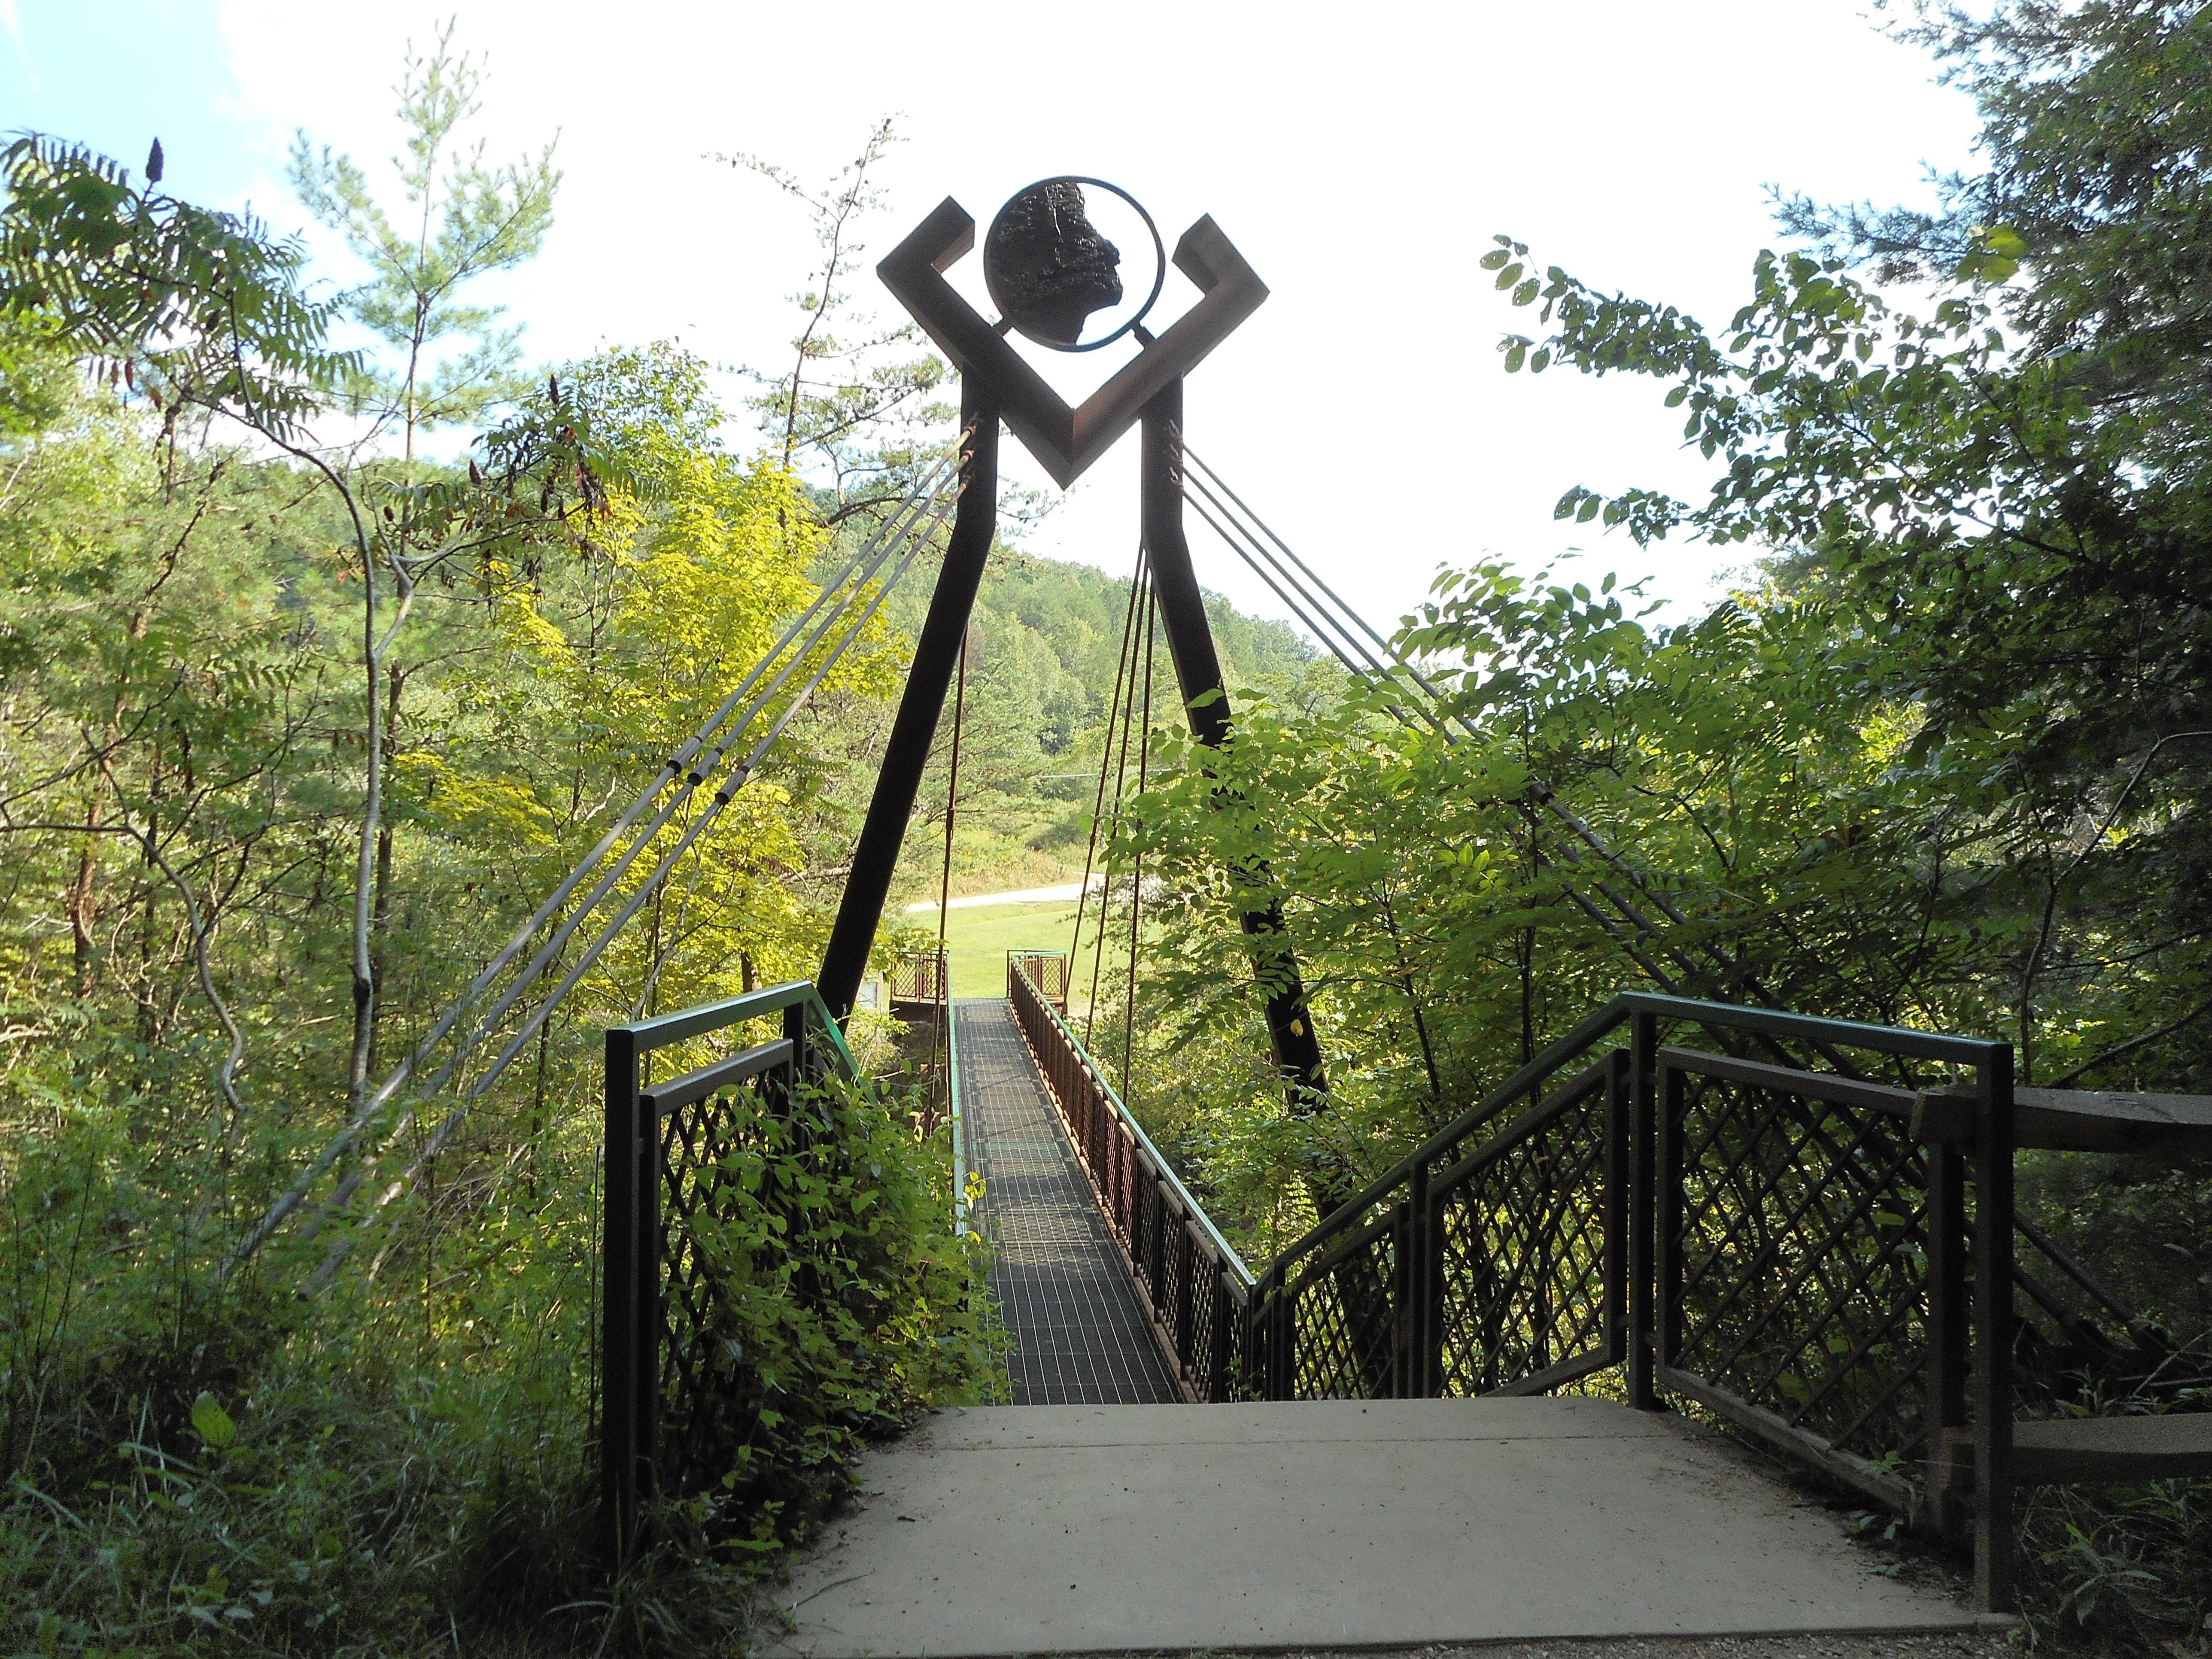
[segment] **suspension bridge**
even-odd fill
[[[2079,1416],[2080,1378],[2172,1403],[2203,1383],[2159,1334],[2014,1209],[2011,1171],[2019,1147],[2200,1154],[2212,1147],[2212,1101],[2016,1088],[2007,1043],[1840,1021],[1778,1006],[1742,962],[1694,927],[1657,880],[1536,781],[1516,805],[1569,897],[1644,975],[1357,1192],[1311,1182],[1312,1228],[1269,1262],[1246,1263],[1150,1138],[1069,1018],[1075,962],[1043,949],[1009,957],[1003,997],[953,999],[941,954],[893,1000],[942,1036],[941,1103],[962,1197],[946,1222],[989,1237],[1014,1403],[941,1415],[867,1463],[863,1497],[793,1574],[786,1644],[808,1656],[1373,1646],[1543,1638],[1972,1629],[2014,1607],[2014,1493],[2033,1483],[2212,1473],[2212,1413]],[[844,1037],[948,696],[956,799],[967,625],[995,529],[1002,426],[1065,485],[1133,427],[1141,448],[1141,535],[1107,749],[1150,718],[1153,640],[1164,635],[1176,704],[1200,743],[1218,747],[1232,721],[1184,527],[1194,516],[1397,718],[1452,743],[1465,737],[1434,686],[1184,443],[1182,380],[1267,292],[1210,218],[1184,234],[1173,258],[1200,298],[1157,337],[1127,317],[1140,349],[1078,408],[1063,403],[1006,337],[1082,350],[1090,314],[1120,300],[1076,179],[1018,195],[987,237],[988,322],[942,274],[975,244],[974,222],[947,200],[878,269],[963,376],[959,442],[887,504],[875,532],[353,1117],[247,1239],[331,1225],[327,1274],[444,1143],[739,789],[908,573],[934,566],[936,582],[818,976],[608,1031],[600,1474],[609,1551],[631,1548],[646,1497],[710,1485],[744,1430],[744,1358],[713,1336],[723,1281],[691,1230],[723,1200],[722,1155],[812,1073],[855,1071]],[[1329,1100],[1324,1048],[1280,912],[1243,914],[1274,1070],[1294,1110]],[[1875,1573],[1814,1491],[1906,1521],[1972,1563],[1966,1596]],[[430,1099],[452,1103],[419,1137],[411,1115]]]

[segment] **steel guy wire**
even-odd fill
[[[1219,488],[1335,604],[1336,609],[1390,655],[1397,671],[1379,662],[1341,620],[1206,488],[1204,479],[1190,480],[1234,529],[1233,532],[1188,492],[1184,497],[1207,524],[1253,568],[1347,669],[1365,678],[1380,678],[1395,684],[1401,671],[1430,699],[1441,701],[1443,694],[1292,552],[1224,483]],[[1540,781],[1533,780],[1530,793],[1534,803],[1564,823],[1577,837],[1618,871],[1649,901],[1680,927],[1695,924]],[[1704,971],[1665,936],[1665,932],[1601,879],[1592,877],[1595,886],[1621,915],[1694,975]],[[1449,744],[1460,741],[1446,720],[1473,734],[1463,720],[1431,709],[1421,697],[1408,698],[1415,711]],[[1324,629],[1251,555],[1255,550],[1331,625]],[[1717,941],[1699,941],[1731,979],[1741,972],[1736,961]],[[1355,663],[1335,636],[1340,636],[1365,662]],[[1570,849],[1561,848],[1570,864],[1586,869]],[[1218,484],[1219,476],[1204,469]],[[1639,965],[1650,967],[1639,955]]]
[[[1312,580],[1370,640],[1389,654],[1398,667],[1431,698],[1441,701],[1443,694],[1324,581],[1204,460],[1186,448],[1184,454],[1206,477],[1196,481],[1203,490],[1208,478],[1241,509],[1243,517]],[[1694,925],[1660,892],[1653,890],[1642,874],[1635,870],[1577,814],[1557,800],[1549,789],[1539,781],[1534,787],[1539,803],[1568,825],[1578,839],[1620,871],[1656,907],[1674,923],[1686,927]],[[1238,527],[1265,553],[1265,547],[1239,522]],[[1473,732],[1463,720],[1448,715],[1471,735]],[[1726,953],[1714,945],[1715,952],[1726,959]],[[1340,621],[1336,627],[1351,637]],[[1224,515],[1237,522],[1224,507]],[[1430,715],[1432,726],[1437,719]]]
[[[357,1139],[376,1112],[389,1102],[433,1048],[447,1035],[475,1000],[606,854],[622,835],[705,748],[744,697],[836,595],[844,595],[799,653],[803,657],[858,596],[872,570],[915,532],[916,520],[957,463],[957,455],[942,458],[931,466],[842,569],[836,574],[705,724],[665,762],[662,771],[463,993],[444,1012],[416,1047],[285,1193],[276,1200],[216,1273],[218,1282],[255,1251],[298,1206],[313,1185]],[[450,1076],[454,1062],[480,1039],[474,1031],[429,1086],[434,1089]],[[758,711],[756,707],[707,763],[711,769]],[[351,1176],[325,1208],[343,1204],[362,1177]],[[695,767],[678,805],[702,781]],[[640,841],[648,840],[666,820],[665,813]],[[584,908],[586,911],[605,893],[603,885]],[[925,536],[937,526],[934,521],[920,531]]]
[[[711,805],[696,818],[583,953],[571,970],[524,1023],[483,1076],[473,1084],[463,1101],[448,1113],[408,1168],[376,1202],[381,1209],[445,1145],[472,1103],[483,1096],[594,964],[613,939],[646,902],[675,863],[719,817],[853,642],[874,616],[929,540],[927,532],[912,538],[897,567],[768,731],[714,793]],[[932,529],[951,514],[949,505],[934,515]]]
[[[1242,532],[1242,540],[1209,511],[1205,502],[1186,492],[1185,500],[1204,521],[1261,578],[1346,670],[1363,678],[1382,678],[1393,684],[1401,684],[1368,652],[1342,623],[1331,617],[1332,629],[1319,627],[1306,607],[1326,617],[1327,610],[1311,592],[1223,507],[1222,514]],[[1665,936],[1664,933],[1600,878],[1591,876],[1592,884],[1623,916],[1692,975],[1703,971]],[[1420,697],[1407,698],[1413,708],[1447,743],[1455,744],[1461,739]],[[1569,885],[1565,889],[1570,900],[1620,941],[1618,932],[1580,893]],[[1622,942],[1629,955],[1659,982],[1673,989],[1677,984],[1673,976],[1659,969],[1641,952]],[[1583,836],[1611,860],[1619,864],[1618,856],[1595,840],[1594,834],[1583,825]],[[1437,696],[1432,685],[1398,659],[1425,691]],[[1251,554],[1255,549],[1282,577],[1279,582]],[[1707,945],[1731,971],[1735,965],[1717,945]],[[1199,481],[1198,488],[1218,509],[1222,504]],[[1569,863],[1579,869],[1586,869],[1569,849],[1562,848]],[[1365,662],[1355,661],[1338,636],[1351,646]],[[1540,800],[1550,805],[1550,792],[1539,785]],[[1579,824],[1564,808],[1553,808],[1564,819]],[[1390,711],[1402,723],[1409,723],[1403,711],[1395,707]],[[1339,598],[1336,604],[1358,621],[1358,616]],[[1371,637],[1379,637],[1362,622],[1361,628]],[[1530,810],[1524,802],[1521,810],[1527,816]],[[1297,593],[1286,592],[1285,583]]]
[[[383,1105],[464,1013],[607,854],[623,835],[675,779],[687,775],[692,788],[702,781],[692,763],[707,748],[738,707],[833,598],[842,593],[824,626],[834,625],[835,617],[859,592],[866,578],[854,579],[872,560],[879,564],[885,542],[896,548],[911,531],[917,508],[923,510],[952,463],[943,459],[928,471],[841,571],[822,586],[815,598],[700,728],[664,764],[664,774],[647,787],[539,907],[449,1009],[370,1103]],[[704,764],[710,769],[758,712],[756,706]],[[800,657],[821,637],[821,629],[800,649]]]
[[[932,516],[910,526],[902,543],[887,543],[840,604],[831,608],[766,686],[758,691],[741,718],[719,738],[708,757],[685,774],[684,785],[672,794],[611,866],[603,873],[575,911],[549,938],[496,1003],[477,1020],[470,1036],[458,1046],[422,1092],[434,1093],[448,1081],[464,1058],[535,981],[645,848],[704,782],[766,707],[806,662],[808,654],[837,625],[881,564],[897,553],[908,562],[949,514],[949,507],[939,507]]]

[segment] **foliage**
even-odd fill
[[[378,343],[385,362],[364,358],[347,383],[353,405],[378,428],[399,427],[404,459],[412,460],[416,432],[481,422],[493,405],[515,399],[528,383],[518,370],[520,330],[499,327],[500,307],[464,304],[458,292],[479,278],[514,268],[538,255],[549,232],[559,179],[549,142],[538,155],[498,168],[485,165],[483,143],[467,147],[459,131],[481,110],[482,64],[452,49],[458,21],[448,21],[428,56],[407,55],[395,112],[406,135],[404,159],[394,160],[404,204],[416,222],[395,224],[356,163],[295,133],[289,176],[303,204],[324,224],[337,231],[369,274],[346,298],[347,313]]]
[[[824,1507],[851,1487],[851,1463],[867,1438],[898,1430],[923,1406],[973,1402],[986,1395],[997,1355],[981,1287],[981,1240],[944,1226],[952,1206],[950,1148],[942,1135],[916,1143],[914,1103],[831,1078],[807,1090],[783,1113],[758,1113],[736,1126],[716,1176],[742,1198],[732,1209],[694,1215],[688,1233],[703,1274],[734,1289],[714,1305],[718,1322],[702,1339],[734,1346],[744,1357],[733,1419],[720,1425],[725,1469],[695,1511],[709,1537],[734,1521],[733,1547],[761,1554],[801,1536]]]
[[[249,221],[171,200],[82,148],[33,137],[5,152],[0,261],[0,1463],[9,1480],[0,1555],[14,1640],[41,1650],[368,1650],[443,1643],[633,1650],[726,1645],[748,1619],[754,1559],[836,1495],[857,1438],[988,1385],[974,1259],[950,1238],[945,1149],[915,1137],[906,1102],[874,1096],[821,1104],[813,1152],[778,1164],[835,1211],[806,1212],[793,1258],[836,1295],[813,1309],[757,1304],[759,1352],[784,1366],[752,1449],[759,1468],[706,1534],[672,1509],[662,1547],[608,1587],[591,1551],[599,1026],[811,969],[842,836],[812,791],[823,746],[797,727],[760,757],[752,784],[648,892],[637,866],[619,896],[644,908],[555,1016],[530,1031],[507,1009],[472,1035],[519,1051],[508,1075],[458,1116],[441,1082],[368,1126],[374,1077],[388,1071],[814,592],[827,532],[787,471],[729,455],[701,364],[665,346],[637,347],[525,378],[488,313],[457,306],[453,287],[534,252],[554,181],[547,164],[488,171],[451,141],[475,101],[475,72],[445,37],[402,84],[417,240],[391,230],[349,163],[300,151],[302,183],[358,234],[374,278],[337,304],[312,297],[301,251]],[[878,622],[825,688],[861,728],[895,679],[899,639]],[[416,428],[480,422],[467,454],[448,463],[410,453]],[[389,417],[389,441],[346,419],[355,398]],[[328,345],[347,326],[380,341],[374,355]],[[295,1183],[319,1155],[336,1164],[320,1188]],[[373,1157],[404,1176],[362,1191]],[[304,1194],[291,1231],[264,1224]]]
[[[1128,1092],[1239,1245],[1261,1256],[1312,1218],[1281,1198],[1298,1172],[1371,1176],[1624,985],[1650,984],[1889,1023],[2013,1036],[2025,1084],[2208,1090],[2212,942],[2205,907],[2212,699],[2203,604],[2212,529],[2201,472],[2204,377],[2202,9],[2141,0],[2063,6],[2018,0],[1977,14],[1927,9],[1913,37],[1945,56],[1982,106],[1986,171],[1950,182],[1938,216],[1786,207],[1786,222],[1826,245],[1758,256],[1747,302],[1717,331],[1670,306],[1602,291],[1504,236],[1482,263],[1537,325],[1500,341],[1505,370],[1650,376],[1716,476],[1704,500],[1575,484],[1559,515],[1624,529],[1641,545],[1685,532],[1760,555],[1758,579],[1701,617],[1668,624],[1629,595],[1482,563],[1447,572],[1397,641],[1438,689],[1435,702],[1360,690],[1321,714],[1250,707],[1220,755],[1164,740],[1151,792],[1124,809],[1114,850],[1152,882],[1135,1006],[1103,1016],[1133,1032]],[[2028,1531],[2038,1616],[2133,1640],[2202,1628],[2201,1482],[2142,1495],[2039,1500]],[[2204,1173],[2050,1157],[2023,1160],[2022,1202],[2172,1336],[2204,1335]],[[1273,900],[1305,966],[1335,1092],[1326,1112],[1293,1113],[1252,1066],[1254,950],[1228,918]]]
[[[204,412],[240,410],[277,435],[289,435],[319,403],[319,391],[356,368],[356,359],[326,344],[337,306],[307,295],[301,283],[304,256],[296,242],[275,240],[258,220],[199,208],[158,192],[162,158],[158,141],[149,155],[149,188],[134,189],[128,170],[82,146],[31,133],[0,149],[0,182],[8,195],[4,225],[0,227],[0,313],[21,336],[8,349],[12,376],[25,353],[47,343],[140,388],[172,423],[190,407]]]
[[[859,237],[866,217],[884,204],[884,193],[872,175],[899,137],[888,116],[872,127],[858,154],[823,185],[811,187],[780,166],[750,155],[721,155],[717,160],[763,179],[805,210],[822,257],[805,290],[791,296],[804,319],[788,373],[750,372],[761,391],[749,400],[787,471],[811,465],[824,475],[824,520],[834,524],[853,515],[872,518],[903,496],[922,471],[932,438],[954,414],[934,398],[948,371],[933,352],[915,350],[921,334],[912,322],[884,325],[854,309],[851,284],[866,250]]]
[[[590,1447],[597,1305],[592,1215],[562,1195],[592,1189],[590,1126],[539,1149],[540,1197],[510,1188],[490,1207],[422,1201],[435,1255],[398,1293],[356,1279],[304,1310],[285,1293],[283,1272],[197,1300],[182,1239],[118,1254],[117,1229],[160,1224],[149,1186],[169,1184],[167,1171],[133,1170],[95,1122],[79,1126],[14,1170],[6,1249],[11,1492],[0,1528],[0,1585],[23,1620],[15,1638],[40,1651],[361,1651],[457,1639],[515,1650],[722,1650],[751,1616],[747,1581],[764,1550],[795,1535],[843,1488],[864,1438],[896,1430],[920,1406],[975,1398],[992,1374],[975,1245],[949,1234],[950,1155],[910,1132],[910,1102],[838,1088],[805,1101],[799,1116],[760,1123],[742,1204],[717,1243],[746,1256],[755,1294],[735,1306],[760,1404],[727,1486],[667,1510],[662,1548],[606,1587],[595,1557]],[[51,1296],[58,1267],[70,1274],[64,1303]]]

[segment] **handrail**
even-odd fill
[[[607,1029],[610,1036],[619,1033],[629,1039],[640,1054],[750,1018],[760,1018],[801,1005],[813,1011],[816,1028],[826,1034],[844,1079],[857,1082],[860,1073],[839,1029],[811,981],[795,981],[763,988],[733,997]]]
[[[954,1226],[957,1236],[968,1233],[967,1168],[961,1100],[957,1020],[947,983],[945,1006],[947,1060],[947,1112],[952,1148],[954,1197],[953,1201]]]
[[[665,1182],[687,1179],[688,1158],[671,1170],[662,1119],[696,1107],[724,1090],[757,1087],[763,1107],[781,1111],[810,1073],[832,1069],[857,1084],[860,1070],[813,982],[790,981],[606,1030],[599,1389],[600,1523],[606,1559],[618,1561],[635,1540],[641,1503],[658,1482],[669,1447],[662,1443],[664,1306],[691,1320],[706,1290],[696,1285],[672,1300],[663,1297],[667,1232],[663,1224]],[[781,1034],[647,1089],[640,1082],[645,1061],[656,1051],[750,1021],[780,1015]],[[693,1125],[705,1139],[713,1135],[702,1121]]]
[[[1723,1025],[1771,1036],[1802,1037],[1914,1058],[1972,1065],[1988,1052],[1986,1041],[1637,991],[1621,992],[1443,1127],[1438,1129],[1356,1195],[1336,1206],[1277,1256],[1267,1270],[1271,1278],[1411,1177],[1415,1170],[1487,1122],[1638,1012]]]
[[[1121,1123],[1127,1127],[1143,1151],[1150,1156],[1188,1216],[1194,1218],[1243,1288],[1248,1291],[1258,1282],[1237,1251],[1231,1246],[1126,1106],[1100,1067],[1067,1023],[1018,960],[1010,960],[1009,968],[1022,980],[1092,1076]]]

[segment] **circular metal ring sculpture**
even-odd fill
[[[1079,352],[1099,349],[1135,329],[1157,302],[1164,286],[1166,264],[1164,245],[1149,212],[1125,190],[1101,179],[1063,174],[1039,181],[1018,191],[1000,209],[985,236],[982,264],[987,287],[1006,322],[1029,339],[1056,350]],[[1111,332],[1094,341],[1081,341],[1080,331],[1092,313],[1121,302],[1121,251],[1090,222],[1081,191],[1087,185],[1109,191],[1134,210],[1152,239],[1156,267],[1149,294],[1140,307]]]

